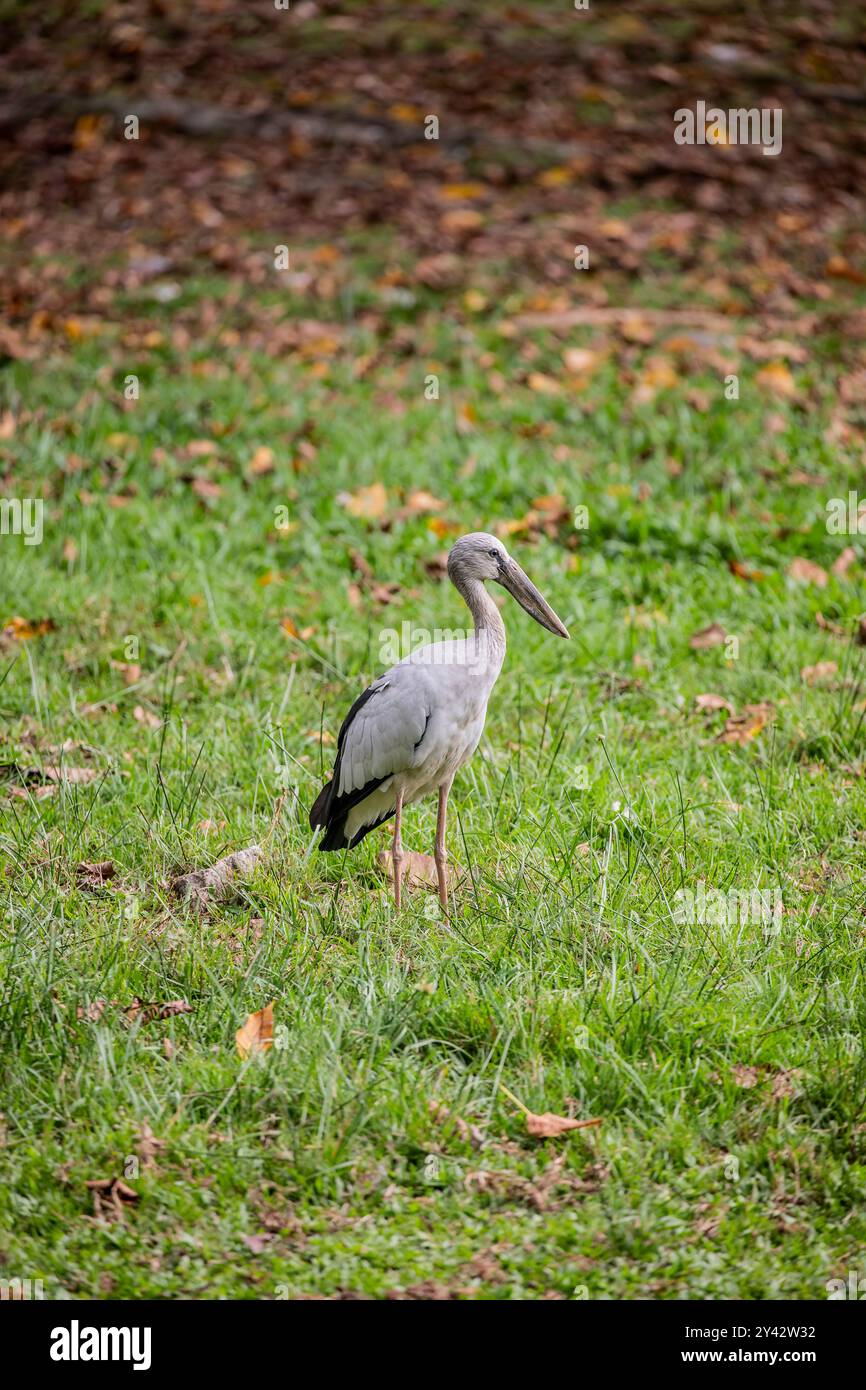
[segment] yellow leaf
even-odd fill
[[[558,187],[570,182],[573,176],[573,171],[566,167],[554,167],[542,171],[537,178],[536,182],[543,187]]]
[[[239,1056],[244,1060],[253,1054],[269,1050],[273,1044],[273,1015],[274,1003],[272,1002],[256,1013],[250,1014],[240,1029],[236,1030],[236,1045]]]
[[[19,616],[13,616],[0,628],[0,637],[8,640],[23,641],[39,637],[53,630],[56,624],[50,619],[29,621]]]
[[[756,373],[756,382],[763,389],[775,395],[785,399],[791,399],[796,396],[797,390],[795,381],[785,362],[771,362]]]
[[[446,199],[464,201],[482,197],[486,192],[485,186],[476,182],[466,182],[444,185],[440,191],[442,196]]]
[[[393,119],[405,124],[413,124],[422,120],[424,114],[420,107],[405,103],[396,103],[388,108],[388,113]]]

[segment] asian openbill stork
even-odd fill
[[[468,637],[424,644],[376,680],[354,702],[341,727],[332,777],[318,796],[310,812],[310,828],[326,830],[318,848],[327,851],[351,849],[384,820],[395,817],[392,857],[396,909],[401,906],[403,808],[437,790],[438,812],[435,852],[439,898],[445,912],[448,908],[446,814],[449,792],[457,772],[473,755],[483,730],[489,696],[502,667],[506,648],[505,626],[496,605],[484,586],[487,580],[501,584],[541,626],[566,639],[569,632],[499,539],[487,533],[470,533],[456,541],[448,556],[447,573],[470,610],[475,630]]]

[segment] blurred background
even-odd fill
[[[272,244],[291,247],[291,284],[328,316],[336,305],[384,317],[372,326],[388,334],[388,312],[431,304],[465,317],[519,294],[521,310],[544,313],[628,303],[636,280],[683,306],[779,315],[801,301],[842,299],[866,278],[864,75],[866,52],[859,4],[637,3],[575,9],[570,3],[369,5],[298,0],[281,10],[271,0],[55,4],[4,2],[0,4],[2,349],[13,358],[39,351],[49,337],[89,330],[118,311],[118,297],[149,283],[210,269],[236,283],[236,295],[274,278]],[[673,111],[698,100],[726,107],[783,107],[784,155],[767,159],[754,147],[678,146],[672,139]],[[245,340],[263,334],[274,352],[298,350],[296,327],[246,322],[230,303],[223,310]],[[589,273],[574,274],[573,247],[589,246]],[[123,138],[127,114],[139,116],[138,139]],[[194,332],[197,309],[174,319]],[[398,334],[394,348],[405,355],[414,343]],[[425,138],[431,115],[438,121],[438,139]]]

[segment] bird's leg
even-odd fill
[[[394,831],[392,850],[392,861],[394,885],[395,904],[397,911],[401,911],[401,897],[402,877],[404,860],[401,829],[403,796],[402,792],[397,792]]]
[[[446,819],[448,798],[451,782],[440,785],[439,792],[436,839],[434,852],[437,874],[439,899],[446,916],[448,915],[448,879],[446,837]]]

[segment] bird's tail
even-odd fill
[[[309,821],[311,829],[315,831],[327,825],[329,809],[333,787],[333,781],[329,781],[321,790],[309,813]]]

